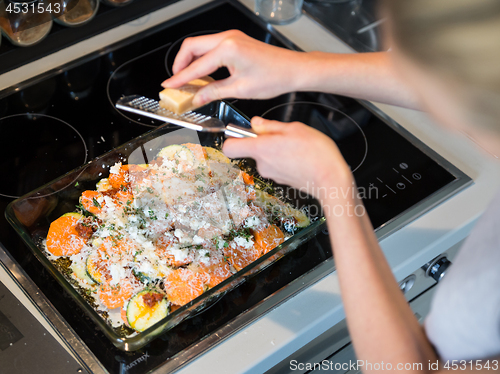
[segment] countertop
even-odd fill
[[[421,266],[467,236],[476,221],[500,187],[500,169],[494,156],[485,152],[471,139],[460,133],[451,135],[438,127],[424,113],[385,105],[375,104],[414,135],[473,179],[475,183],[382,241],[381,245],[397,279],[401,280]],[[322,333],[344,319],[337,274],[332,273],[285,302],[259,319],[216,346],[180,370],[181,374],[209,372],[212,367],[218,373],[262,373],[267,370]],[[71,60],[101,49],[112,43],[184,13],[210,1],[204,0],[182,0],[149,15],[59,52],[0,76],[0,90],[45,71],[53,69]],[[351,53],[350,49],[329,32],[304,15],[291,25],[275,27],[279,32],[305,51],[321,50],[327,52]],[[0,268],[0,279],[55,337],[59,338],[7,273]],[[253,9],[253,0],[239,0],[248,8]]]

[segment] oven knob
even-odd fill
[[[426,275],[433,278],[438,283],[445,275],[449,267],[452,263],[444,256],[435,259],[423,266],[422,268],[426,273]]]

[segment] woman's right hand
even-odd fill
[[[199,90],[193,100],[194,105],[201,106],[212,101],[226,98],[259,99],[271,98],[297,89],[297,78],[301,69],[301,61],[308,61],[305,53],[297,52],[274,46],[258,41],[237,30],[233,30],[215,34],[189,38],[185,39],[176,57],[172,68],[174,75],[162,83],[162,87],[177,88],[194,79],[208,75],[214,72],[219,68],[225,66],[229,71],[231,77],[211,83]]]

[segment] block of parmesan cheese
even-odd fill
[[[177,114],[181,114],[197,108],[192,105],[193,98],[200,88],[201,88],[214,80],[210,76],[205,77],[193,80],[178,88],[167,88],[160,92],[160,106]]]

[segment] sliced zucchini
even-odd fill
[[[306,214],[302,211],[294,208],[288,204],[271,195],[266,192],[261,190],[255,189],[256,195],[256,204],[260,206],[265,210],[269,209],[274,210],[272,207],[277,205],[280,206],[279,212],[282,213],[283,218],[289,217],[293,217],[297,222],[295,225],[296,228],[303,228],[309,226],[311,222]]]
[[[103,260],[98,250],[94,250],[88,255],[86,262],[86,272],[92,281],[99,284],[103,283],[105,280],[105,276],[103,270]]]
[[[195,162],[195,157],[192,151],[188,147],[181,145],[170,145],[161,149],[157,156],[173,161],[173,160],[177,160],[180,162],[185,162],[188,164],[193,165]]]
[[[137,331],[141,332],[167,316],[170,310],[170,304],[166,298],[165,295],[153,290],[147,289],[141,291],[132,297],[129,302],[126,310],[127,320],[130,326]]]
[[[167,266],[165,262],[161,260],[154,250],[148,249],[138,253],[134,256],[134,260],[133,273],[140,281],[144,283],[148,283],[156,281],[166,276],[170,271],[169,267]]]
[[[87,265],[87,261],[79,260],[78,261],[74,260],[73,262],[72,260],[71,268],[73,272],[74,276],[75,276],[80,280],[90,285],[95,283],[93,279],[88,275],[86,267]]]
[[[77,220],[81,220],[85,218],[82,214],[75,212],[70,212],[62,215],[62,217],[66,217],[68,216],[76,218]]]
[[[225,156],[222,152],[214,148],[210,147],[204,147],[205,151],[206,151],[208,160],[213,162],[224,163],[229,163],[231,162],[229,158]]]
[[[102,178],[96,185],[96,190],[99,192],[103,192],[112,189],[112,187],[110,183],[108,178]]]

